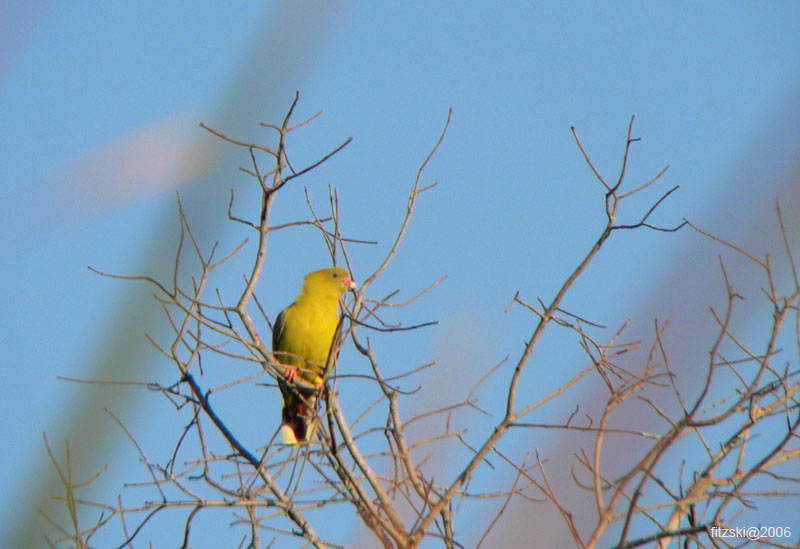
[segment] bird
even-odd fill
[[[290,367],[283,376],[278,376],[278,383],[283,399],[281,430],[282,442],[287,445],[303,444],[313,440],[318,423],[315,411],[316,398],[323,383],[328,358],[339,322],[339,300],[345,292],[356,288],[356,284],[344,268],[334,267],[314,271],[305,276],[301,292],[292,304],[281,311],[275,321],[272,334],[273,354],[280,363]],[[315,389],[304,388],[292,383],[296,377],[315,385]]]

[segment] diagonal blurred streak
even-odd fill
[[[218,140],[208,139],[197,129],[198,110],[188,110],[180,112],[172,112],[61,166],[50,178],[59,182],[63,197],[59,197],[58,203],[72,209],[66,213],[84,217],[88,211],[106,212],[201,180],[224,163],[229,147],[221,147]]]
[[[17,55],[33,32],[36,24],[51,7],[45,3],[4,1],[0,5],[3,11],[3,16],[0,20],[0,86],[3,85],[9,68],[17,57]]]
[[[244,138],[258,129],[259,121],[273,121],[284,114],[296,90],[322,57],[348,5],[301,1],[274,1],[255,26],[254,37],[246,47],[241,60],[208,123],[211,127]],[[204,224],[197,228],[201,242],[225,230],[217,209],[228,201],[230,170],[227,154],[232,149],[206,136],[192,123],[198,137],[188,148],[179,143],[185,135],[174,130],[180,126],[180,114],[156,122],[88,156],[83,164],[67,167],[72,176],[82,181],[81,195],[103,201],[113,194],[112,200],[99,205],[104,208],[136,194],[122,187],[152,181],[186,185],[181,194],[185,206]],[[156,307],[142,297],[141,287],[121,284],[119,300],[96,337],[97,345],[87,358],[82,378],[93,379],[146,379],[156,355],[141,336],[145,330],[157,338],[168,326]],[[72,385],[69,390],[77,395],[64,412],[64,427],[49,437],[56,456],[63,456],[63,438],[70,441],[74,479],[88,479],[112,460],[122,432],[111,428],[102,408],[113,408],[120,416],[135,409],[138,392],[106,386]],[[45,453],[23,473],[30,479],[14,532],[5,532],[5,547],[41,547],[44,522],[36,509],[41,509],[60,524],[69,524],[65,505],[50,498],[64,493],[58,478]],[[170,208],[155,225],[137,264],[137,272],[162,278],[173,269],[174,249],[166,236],[176,233],[175,208]],[[115,158],[128,162],[122,178],[114,168]],[[105,477],[100,477],[93,489],[102,491]],[[101,180],[112,177],[115,190]],[[144,191],[149,193],[164,190],[163,186]]]

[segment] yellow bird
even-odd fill
[[[339,300],[348,289],[357,287],[344,268],[335,267],[320,270],[307,274],[300,294],[293,303],[281,311],[274,324],[272,341],[274,354],[279,363],[293,367],[287,372],[286,379],[278,378],[278,383],[283,399],[281,434],[284,445],[304,443],[313,439],[318,423],[314,409],[319,388],[322,384],[329,353],[339,320]],[[318,389],[306,389],[292,384],[296,376],[315,385]]]

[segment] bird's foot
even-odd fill
[[[291,368],[286,368],[284,375],[285,379],[290,383],[293,383],[297,375],[297,369],[295,368],[289,367]]]

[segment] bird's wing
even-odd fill
[[[275,321],[273,326],[272,339],[272,347],[273,353],[279,350],[280,343],[283,332],[285,321],[285,316],[286,308],[279,313],[279,314]]]

